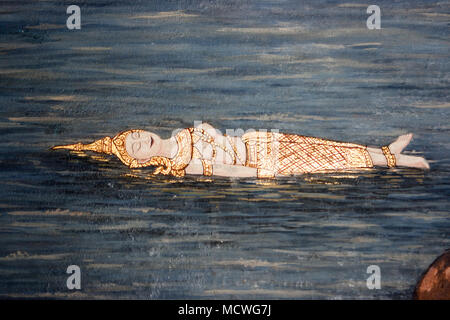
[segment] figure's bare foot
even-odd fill
[[[397,160],[397,165],[401,166],[408,167],[423,169],[430,169],[430,167],[426,159],[422,157],[405,155],[404,154],[400,154],[396,156]]]
[[[410,142],[413,136],[412,132],[408,134],[402,135],[398,137],[396,141],[395,141],[389,145],[390,152],[396,155],[399,155],[403,150]]]
[[[426,159],[422,157],[402,154],[401,153],[404,149],[410,142],[414,134],[410,133],[403,135],[399,136],[396,141],[395,141],[389,145],[390,152],[395,155],[396,161],[397,166],[403,167],[407,167],[423,169],[431,169]],[[373,161],[374,165],[386,166],[386,159],[383,154],[381,149],[368,147],[367,149]]]
[[[427,160],[424,158],[420,157],[420,158],[417,162],[417,168],[426,169],[430,169],[430,167]]]

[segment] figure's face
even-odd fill
[[[132,157],[136,159],[141,162],[143,162],[149,159],[154,156],[157,156],[161,146],[161,138],[157,135],[151,132],[145,131],[139,132],[134,132],[127,135],[125,139],[125,145],[127,153]]]

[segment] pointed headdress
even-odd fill
[[[144,132],[144,130],[138,129],[133,129],[121,132],[112,138],[108,136],[88,144],[84,144],[80,142],[75,144],[55,146],[51,149],[53,150],[64,149],[76,151],[92,151],[107,154],[113,154],[118,157],[121,161],[123,163],[131,168],[139,168],[151,166],[156,166],[155,174],[161,173],[165,175],[184,176],[185,172],[184,169],[177,165],[170,159],[165,157],[155,156],[143,163],[140,163],[137,159],[130,156],[126,150],[125,141],[127,135],[136,132]]]

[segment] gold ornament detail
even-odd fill
[[[203,159],[200,161],[202,162],[203,170],[203,175],[206,176],[212,176],[213,174],[213,168],[211,160],[207,160]]]
[[[180,131],[176,136],[178,148],[176,156],[172,159],[164,157],[156,156],[143,163],[132,157],[126,152],[125,140],[128,134],[136,132],[144,132],[144,130],[137,129],[133,129],[121,132],[112,138],[108,137],[103,138],[88,144],[79,143],[67,145],[56,146],[52,148],[53,150],[64,149],[78,151],[91,151],[108,154],[113,154],[117,156],[121,162],[133,169],[136,168],[142,168],[151,166],[155,166],[156,168],[153,174],[174,175],[172,176],[181,177],[185,175],[185,168],[189,163],[191,159],[192,151],[191,136],[189,130],[185,129]]]
[[[189,129],[183,129],[175,136],[177,143],[178,148],[176,156],[172,160],[172,166],[174,170],[184,170],[185,168],[190,162],[192,158],[192,154],[193,150],[191,133],[190,133]]]
[[[196,143],[201,140],[211,146],[212,152],[211,159],[208,160],[204,159],[202,154],[200,150],[193,146],[193,158],[201,159],[202,164],[203,168],[203,173],[205,176],[209,176],[213,174],[213,164],[217,155],[217,148],[221,149],[227,154],[231,157],[233,165],[235,165],[237,161],[237,157],[243,165],[244,164],[238,152],[236,147],[229,136],[225,135],[232,149],[231,151],[226,145],[223,145],[215,142],[215,139],[208,133],[204,129],[198,128],[189,128],[192,138],[192,146]]]
[[[91,151],[108,154],[113,154],[117,156],[121,161],[123,163],[128,166],[133,162],[134,158],[129,155],[126,151],[125,144],[125,139],[128,134],[136,132],[143,132],[144,130],[137,129],[134,129],[121,132],[112,138],[108,136],[88,144],[79,143],[67,145],[55,146],[52,148],[53,150],[64,149],[72,150],[77,151]]]
[[[387,162],[387,166],[390,168],[392,168],[396,166],[396,158],[391,152],[388,146],[384,146],[381,148],[383,153],[386,158]]]
[[[367,168],[374,167],[366,146],[350,143],[340,142],[311,137],[289,134],[266,132],[252,132],[243,135],[242,140],[246,143],[247,153],[246,166],[257,168],[258,177],[273,177],[276,175],[287,175],[356,168]]]

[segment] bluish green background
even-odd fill
[[[434,258],[450,245],[449,199],[450,154],[449,133],[449,28],[450,6],[449,1],[376,1],[381,9],[381,30],[366,29],[366,7],[375,3],[324,1],[1,1],[0,12],[0,298],[100,298],[177,299],[181,298],[410,299],[416,281]],[[208,122],[220,129],[269,129],[371,145],[386,145],[402,133],[416,133],[407,153],[426,157],[430,161],[431,171],[380,168],[365,172],[308,175],[271,181],[187,177],[180,179],[150,176],[146,170],[131,171],[111,157],[48,151],[52,145],[92,140],[130,128],[143,128],[168,137],[174,129],[192,126],[195,120]],[[66,267],[73,264],[81,267],[82,289],[74,293],[66,288]],[[73,3],[81,7],[81,30],[66,29],[66,8]],[[381,290],[366,289],[367,267],[374,264],[381,267]]]

